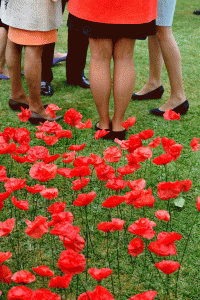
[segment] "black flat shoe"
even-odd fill
[[[95,131],[102,130],[101,128],[96,125],[100,122],[98,121],[95,125],[94,129],[95,127]],[[111,131],[112,127],[112,123],[110,123],[110,128],[108,129],[103,129],[106,131]]]
[[[156,99],[160,99],[162,96],[164,92],[164,88],[162,85],[160,86],[156,89],[152,91],[142,95],[138,95],[134,93],[133,92],[132,99],[133,100],[143,100]]]
[[[41,95],[48,96],[52,96],[54,92],[52,86],[46,81],[41,81]]]
[[[189,103],[187,99],[183,102],[183,103],[177,106],[173,109],[171,110],[177,113],[180,113],[180,115],[185,115],[187,112],[189,108]],[[166,112],[164,111],[159,110],[159,108],[155,108],[157,109],[153,109],[148,112],[156,116],[164,116],[162,115]]]
[[[31,112],[31,117],[27,120],[30,122],[35,125],[36,125],[40,123],[44,123],[46,121],[52,122],[53,121],[57,121],[63,118],[63,116],[57,116],[56,118],[49,120],[45,118],[34,112]]]
[[[21,111],[21,107],[23,107],[25,109],[29,109],[29,105],[25,103],[20,102],[16,100],[10,98],[9,101],[9,105],[12,110],[17,111]],[[48,104],[44,104],[44,106],[43,104],[44,108],[47,108]]]
[[[120,140],[125,140],[125,136],[127,131],[125,130],[121,131],[111,131],[106,135],[102,138],[109,140],[113,140],[113,142],[116,138]]]
[[[79,80],[72,81],[69,79],[67,79],[66,84],[66,86],[78,86],[86,89],[90,88],[90,85],[89,81],[85,76],[84,74]]]
[[[200,10],[197,10],[193,12],[193,14],[200,15]]]

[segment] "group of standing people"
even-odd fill
[[[164,91],[161,81],[161,76],[163,60],[166,66],[170,82],[171,92],[169,100],[160,108],[152,109],[150,113],[157,116],[162,116],[166,110],[170,109],[183,115],[187,112],[189,105],[183,90],[180,53],[172,32],[172,24],[176,0],[74,0],[69,0],[67,8],[69,12],[68,25],[68,53],[66,61],[67,85],[78,85],[85,88],[90,88],[99,116],[99,120],[95,126],[96,131],[103,129],[111,131],[106,135],[107,139],[125,139],[126,132],[121,125],[124,120],[125,112],[131,100],[160,99]],[[4,25],[9,26],[7,48],[7,62],[11,83],[11,97],[9,101],[10,107],[15,110],[22,106],[29,108],[32,114],[29,120],[34,124],[48,120],[53,120],[50,115],[46,115],[41,99],[41,80],[50,75],[48,81],[52,80],[51,70],[47,71],[47,68],[51,68],[55,43],[57,39],[57,30],[62,24],[62,15],[67,0],[31,0],[27,2],[23,0],[1,0],[1,18]],[[134,47],[136,39],[145,40],[148,36],[148,41],[150,61],[150,69],[148,82],[139,92],[133,94],[135,79],[133,56]],[[111,90],[111,80],[110,65],[112,56],[114,60],[113,88],[114,102],[114,114],[112,119],[109,114],[109,102]],[[24,72],[29,91],[29,98],[24,92],[21,81],[21,52],[23,45],[25,49]],[[83,73],[89,41],[91,55],[89,77],[89,83]],[[59,120],[62,116],[58,116],[55,120]],[[45,62],[48,67],[42,66]],[[72,58],[75,53],[77,58]]]

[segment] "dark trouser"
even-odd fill
[[[53,61],[54,51],[55,43],[52,43],[44,45],[42,57],[42,81],[47,81],[49,84],[53,79],[53,74],[51,69]]]

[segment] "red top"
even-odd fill
[[[119,24],[136,24],[147,23],[157,18],[157,0],[70,0],[67,7],[69,12],[73,15],[79,18],[90,21],[102,23]]]

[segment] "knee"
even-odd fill
[[[165,40],[171,36],[173,36],[171,27],[161,26],[157,26],[156,31],[156,37],[159,42],[163,42],[161,41]]]

